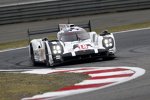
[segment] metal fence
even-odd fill
[[[1,6],[0,9],[0,24],[5,24],[23,22],[30,21],[41,20],[57,18],[68,17],[85,15],[94,14],[106,13],[117,12],[134,10],[149,9],[150,7],[150,0],[66,0],[64,1],[49,1],[24,4],[19,3],[15,5],[5,6]]]

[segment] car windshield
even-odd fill
[[[61,39],[62,41],[67,42],[76,41],[80,41],[85,40],[90,38],[89,34],[84,30],[79,30],[81,31],[70,31],[63,34],[62,33]]]

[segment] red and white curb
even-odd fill
[[[51,69],[39,69],[28,71],[23,72],[21,73],[39,74],[43,74],[60,73],[64,73],[62,72],[71,73],[81,73],[86,74],[90,76],[90,78],[79,83],[75,84],[72,86],[65,87],[56,91],[37,95],[32,97],[26,98],[21,99],[24,100],[47,100],[54,99],[66,96],[82,93],[88,92],[104,88],[119,84],[125,82],[129,81],[143,75],[145,72],[145,70],[141,68],[133,67],[90,67],[86,68],[69,68],[53,70]]]

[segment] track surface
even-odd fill
[[[146,74],[143,76],[139,78],[129,82],[115,86],[100,90],[88,93],[80,94],[59,99],[62,100],[149,100],[150,96],[150,69],[150,42],[150,29],[146,29],[148,30],[135,31],[122,33],[115,34],[118,50],[117,55],[116,53],[117,57],[115,60],[107,61],[100,61],[102,60],[95,61],[88,63],[89,62],[81,63],[70,63],[66,65],[58,66],[59,67],[67,68],[86,67],[96,67],[123,66],[132,66],[144,68],[146,70]],[[23,49],[19,50],[11,51],[8,52],[0,53],[0,62],[1,64],[0,69],[16,69],[43,68],[44,66],[45,65],[36,66],[38,67],[33,67],[30,63],[30,61],[28,55],[28,49]]]

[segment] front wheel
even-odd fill
[[[30,44],[30,52],[32,64],[34,66],[38,65],[37,64],[34,57],[34,53],[32,44]]]
[[[45,51],[46,61],[45,62],[47,67],[53,66],[53,64],[50,64],[49,59],[49,55],[48,50],[46,44],[45,45]]]
[[[46,57],[46,66],[49,67],[50,65],[48,57]]]
[[[117,57],[113,54],[109,55],[105,57],[103,57],[103,59],[104,61],[111,60],[115,59]]]

